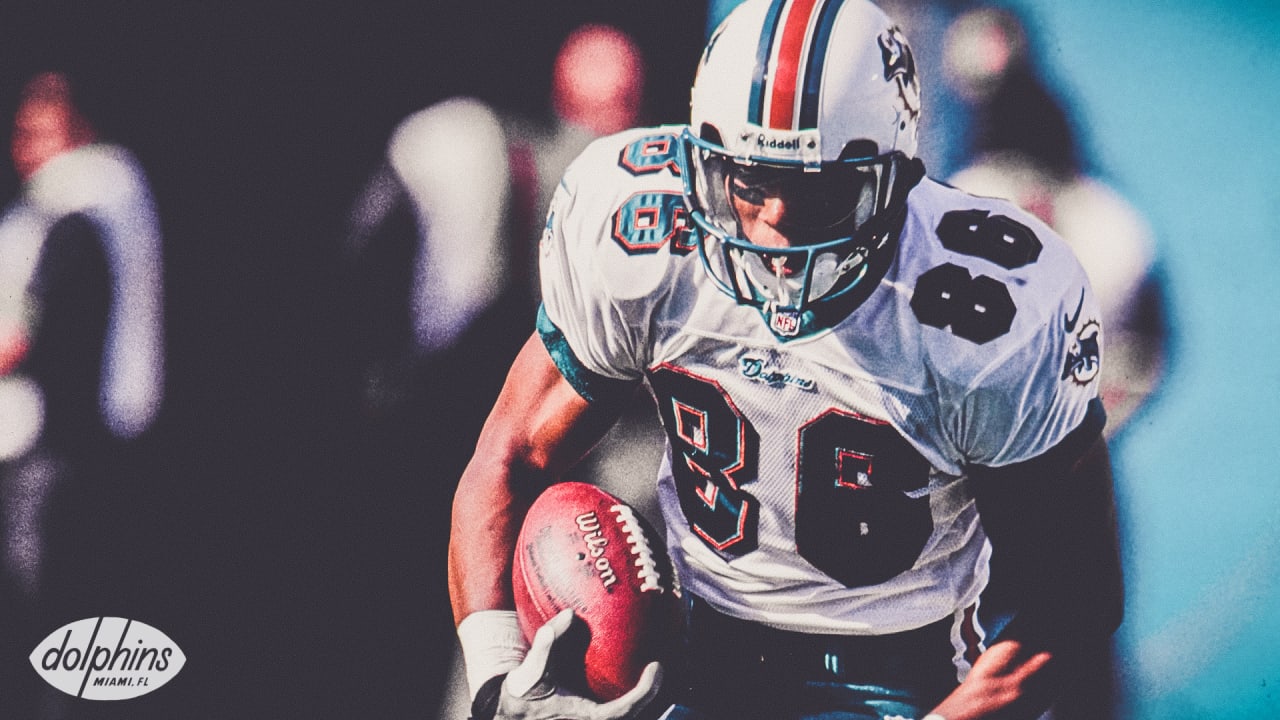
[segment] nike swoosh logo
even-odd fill
[[[1067,334],[1074,332],[1077,321],[1078,322],[1082,308],[1085,292],[1084,288],[1082,288],[1079,302],[1075,311],[1074,316],[1069,317],[1064,314],[1064,322]]]

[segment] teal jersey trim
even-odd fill
[[[536,326],[543,343],[560,373],[579,394],[590,403],[604,402],[619,403],[630,397],[636,386],[636,382],[607,377],[594,372],[585,367],[573,352],[562,332],[548,317],[544,306],[540,305],[537,315]]]

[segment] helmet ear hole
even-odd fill
[[[850,141],[846,144],[837,160],[853,160],[858,159],[873,158],[879,155],[879,147],[875,141],[867,139],[858,139]]]
[[[707,122],[701,124],[699,131],[699,138],[704,141],[723,147],[723,139],[721,134],[716,127]]]

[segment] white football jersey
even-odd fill
[[[658,481],[669,544],[683,586],[725,613],[784,629],[813,633],[882,634],[922,627],[972,605],[986,584],[989,549],[965,475],[970,465],[1001,466],[1027,460],[1051,448],[1082,422],[1095,391],[1102,351],[1098,308],[1082,270],[1064,243],[1047,226],[1005,201],[977,198],[925,178],[912,192],[896,259],[865,302],[834,327],[787,341],[772,333],[757,308],[737,304],[707,277],[685,214],[677,158],[678,126],[628,131],[596,142],[570,167],[553,201],[541,247],[544,339],[566,378],[588,399],[643,377],[654,390],[669,443]]]

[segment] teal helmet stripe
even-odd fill
[[[818,128],[822,71],[836,17],[845,0],[826,0],[820,12],[819,18],[814,30],[808,59],[806,63],[804,86],[801,101],[798,130]]]
[[[763,124],[764,110],[766,101],[765,92],[769,60],[775,39],[779,31],[779,22],[784,8],[790,0],[774,0],[768,10],[761,34],[757,51],[747,118],[749,123],[759,125]]]

